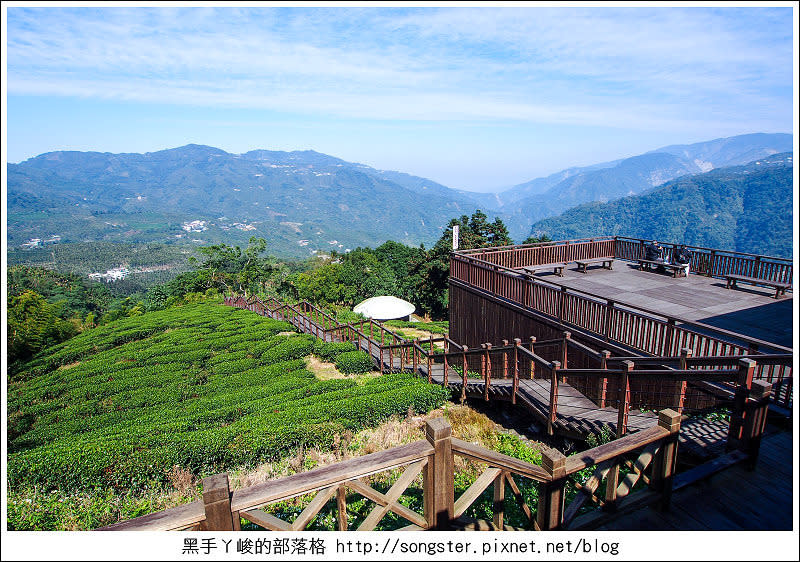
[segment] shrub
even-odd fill
[[[335,362],[338,356],[343,353],[356,351],[356,348],[354,344],[350,342],[324,342],[318,339],[315,343],[313,353],[319,358],[324,361],[331,362]]]
[[[338,370],[343,373],[364,373],[372,371],[375,367],[373,358],[365,352],[361,351],[350,351],[338,355],[335,364]]]

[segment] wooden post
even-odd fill
[[[566,457],[557,450],[547,448],[542,451],[542,466],[551,476],[551,480],[542,484],[538,501],[537,516],[537,522],[541,530],[545,531],[561,529],[564,509],[564,489],[566,481],[566,472],[565,467]]]
[[[454,514],[454,479],[453,456],[451,440],[452,429],[448,421],[443,418],[436,418],[426,423],[426,438],[433,447],[435,452],[429,457],[423,473],[424,489],[424,514],[430,530],[448,530]]]
[[[416,376],[418,373],[418,353],[417,349],[418,345],[417,346],[416,341],[413,345],[412,350],[412,357],[413,371]]]
[[[484,400],[489,402],[489,389],[491,382],[491,362],[490,353],[492,345],[488,342],[482,346],[485,350],[485,362],[484,385]]]
[[[668,356],[672,354],[673,343],[674,337],[676,320],[673,318],[669,318],[667,322],[666,334],[662,341],[661,356]]]
[[[611,300],[607,300],[607,305],[605,308],[605,320],[604,331],[603,336],[605,341],[609,341],[612,331],[612,324],[615,302]]]
[[[468,367],[467,356],[466,354],[468,349],[467,345],[462,345],[462,387],[461,392],[460,403],[463,404],[466,398],[467,378]]]
[[[558,372],[560,365],[558,361],[552,362],[551,377],[550,402],[549,406],[548,425],[547,427],[548,435],[553,435],[554,433],[553,425],[556,420],[557,415],[558,395]]]
[[[231,512],[231,494],[227,474],[221,473],[203,479],[203,499],[205,515],[205,520],[200,523],[200,530],[219,531],[227,531],[240,530],[240,523],[239,512]]]
[[[448,372],[449,368],[447,356],[448,352],[448,343],[446,337],[444,343],[443,366],[443,387],[446,388],[448,387]]]
[[[530,365],[530,380],[534,380],[535,376],[535,365],[533,360],[531,358]],[[532,354],[535,353],[534,348],[536,340],[536,337],[530,336],[529,340],[530,350]]]
[[[508,357],[508,350],[507,348],[509,344],[508,340],[504,339],[503,338],[502,343],[503,347],[505,348],[503,354],[503,379],[507,379],[509,374]]]
[[[566,300],[567,288],[566,286],[562,286],[560,290],[559,297],[559,308],[558,319],[560,323],[563,323],[564,315],[564,309]]]
[[[763,433],[766,423],[772,386],[768,381],[757,380],[752,383],[745,410],[745,416],[740,449],[749,456],[745,467],[751,471],[755,469]]]
[[[666,409],[659,412],[658,419],[658,426],[670,431],[670,435],[665,437],[658,452],[654,457],[651,464],[652,468],[650,481],[649,485],[650,489],[662,493],[657,507],[661,512],[669,509],[675,471],[677,456],[678,436],[680,428],[681,414],[671,409]]]
[[[622,362],[622,367],[620,377],[620,384],[618,406],[618,418],[616,434],[617,438],[622,437],[627,431],[628,415],[630,404],[630,387],[629,372],[633,370],[634,366],[634,362],[626,360]]]
[[[521,344],[521,338],[515,338],[514,341],[513,370],[512,402],[515,406],[517,399],[517,394],[519,386],[519,358],[518,349]]]
[[[746,416],[745,409],[747,401],[753,381],[753,376],[756,362],[750,359],[740,359],[737,385],[734,396],[734,403],[732,409],[727,442],[726,447],[727,452],[733,449],[739,448],[743,433],[744,420]]]
[[[561,365],[563,369],[568,369],[568,346],[571,335],[570,331],[564,331],[561,344],[561,350],[560,357]]]
[[[598,407],[602,408],[606,407],[607,388],[608,378],[607,376],[598,377]],[[602,371],[607,371],[607,361],[611,354],[609,350],[603,350],[601,353],[601,363],[600,367]]]
[[[427,367],[428,375],[427,379],[430,384],[432,381],[432,341],[429,344],[429,349],[426,354],[427,358]],[[432,340],[432,336],[431,339]]]
[[[337,531],[347,531],[348,527],[348,523],[346,511],[346,488],[344,484],[340,484],[337,488],[337,493],[336,497],[337,503]]]
[[[504,524],[504,511],[505,489],[505,481],[506,475],[505,471],[501,471],[495,478],[493,485],[493,523],[495,530],[503,530]]]
[[[687,385],[687,380],[680,380],[676,382],[676,394],[674,398],[674,402],[678,413],[682,413],[684,407]],[[683,348],[681,351],[680,366],[680,370],[684,371],[688,370],[688,358],[692,358],[693,352],[691,348]]]

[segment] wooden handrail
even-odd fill
[[[654,426],[649,428],[633,433],[586,451],[569,456],[566,461],[564,472],[568,475],[617,457],[668,436],[670,432],[659,426]]]
[[[180,529],[195,525],[205,520],[204,504],[201,499],[193,502],[135,518],[97,529],[99,531],[166,531]]]
[[[550,475],[540,466],[526,462],[460,439],[452,438],[452,445],[453,452],[461,456],[489,464],[489,465],[522,475],[540,482],[545,482],[550,480]]]
[[[678,381],[682,380],[689,381],[711,381],[715,380],[726,381],[735,380],[738,372],[738,369],[733,369],[695,370],[697,369],[685,370],[672,369],[668,370],[633,370],[629,372],[629,376],[636,379],[643,378],[652,378]],[[608,369],[604,370],[594,369],[565,369],[558,372],[563,376],[575,376],[606,377],[618,373],[618,369]]]
[[[249,487],[234,491],[231,500],[231,510],[239,511],[280,500],[287,499],[339,483],[367,476],[411,463],[433,454],[434,450],[428,441],[417,441],[412,443],[344,461]]]

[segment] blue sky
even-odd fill
[[[627,157],[670,144],[689,143],[753,132],[793,132],[793,13],[790,7],[507,7],[348,8],[344,7],[245,8],[145,7],[35,8],[6,4],[7,158],[12,163],[52,150],[92,150],[112,152],[146,152],[198,142],[237,153],[259,148],[277,150],[312,149],[352,161],[427,177],[450,187],[485,191],[506,187],[570,167]]]

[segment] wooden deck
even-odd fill
[[[782,431],[763,438],[755,471],[748,471],[741,463],[699,482],[684,487],[673,492],[670,511],[662,512],[647,507],[622,515],[598,528],[605,531],[634,530],[729,530],[792,530],[793,491],[792,486],[794,457],[791,432]],[[680,485],[679,474],[675,485]]]
[[[726,289],[726,281],[692,273],[687,277],[673,278],[671,274],[639,271],[637,263],[616,259],[613,270],[598,268],[590,269],[588,273],[580,273],[576,263],[567,264],[563,271],[563,278],[542,270],[536,273],[537,278],[550,281],[624,304],[642,307],[657,313],[698,322],[792,348],[792,291],[777,299],[773,298],[774,289],[760,286],[743,286],[737,289]]]

